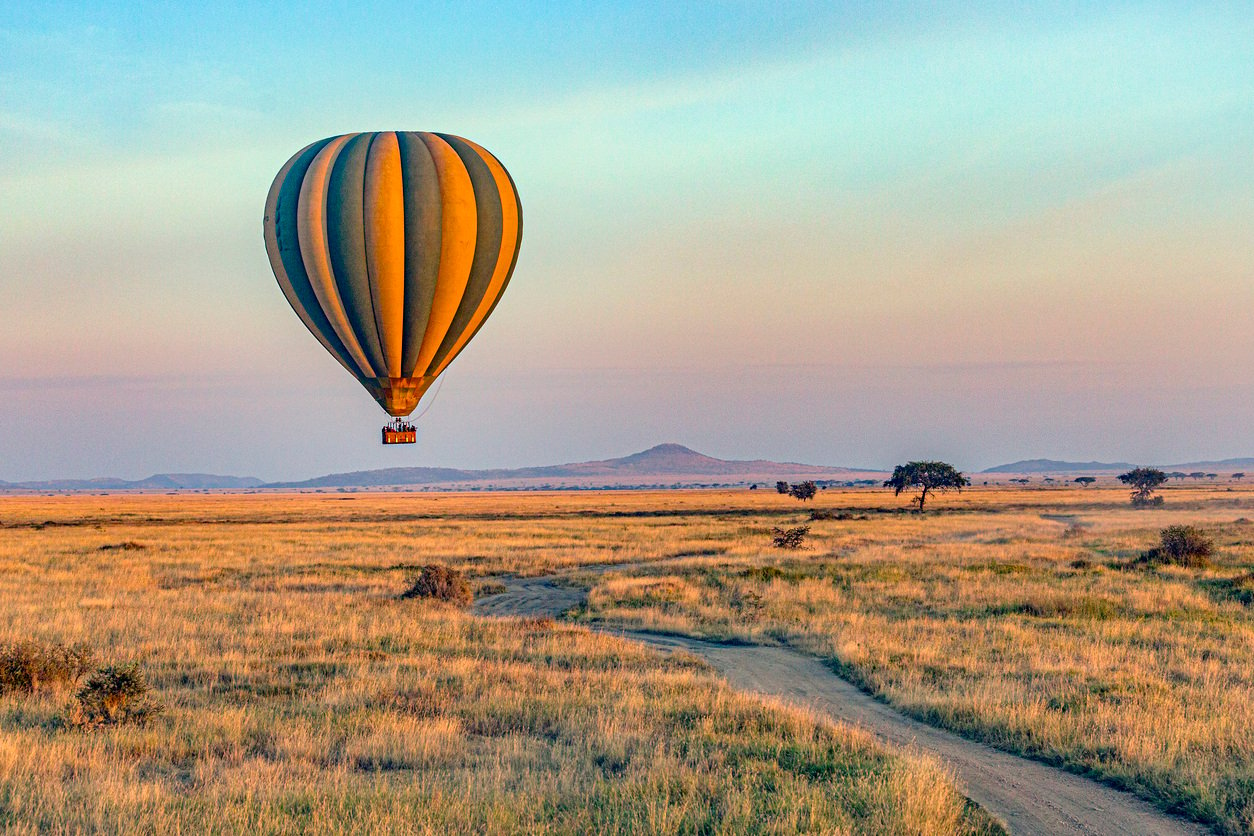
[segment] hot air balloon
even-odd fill
[[[487,320],[506,288],[518,256],[522,227],[521,205],[511,176],[492,154],[469,140],[448,134],[400,131],[349,134],[316,141],[293,156],[280,170],[271,187],[265,207],[264,234],[270,262],[281,289],[299,318],[329,353],[362,384],[394,420],[383,430],[384,443],[413,443],[416,439],[413,426],[403,420]]]

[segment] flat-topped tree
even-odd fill
[[[799,500],[806,501],[814,498],[817,493],[818,488],[816,482],[812,481],[807,481],[790,485],[788,493],[795,498]]]
[[[1148,467],[1137,467],[1130,471],[1119,475],[1118,479],[1132,488],[1131,499],[1131,504],[1136,507],[1148,507],[1160,505],[1164,502],[1162,496],[1154,496],[1155,490],[1168,480],[1168,475],[1160,469]]]
[[[919,494],[910,501],[917,506],[917,510],[922,513],[929,492],[961,491],[962,488],[970,485],[970,480],[948,463],[936,461],[913,461],[903,465],[896,466],[891,477],[883,483],[884,487],[894,489],[896,497],[904,491],[918,490]]]
[[[1096,481],[1095,477],[1087,476],[1081,476],[1075,478],[1073,481],[1078,484],[1087,487]]]

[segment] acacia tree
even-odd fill
[[[776,481],[776,487],[777,493],[784,495],[788,494],[790,489],[789,483],[785,481]]]
[[[914,461],[906,464],[896,466],[891,477],[883,483],[884,487],[894,489],[896,497],[907,490],[918,490],[919,494],[910,501],[917,506],[917,510],[922,514],[929,491],[944,492],[952,489],[959,491],[970,484],[970,480],[948,463],[936,461]]]
[[[788,494],[799,500],[804,501],[813,499],[817,493],[817,484],[813,481],[807,481],[793,484],[789,488]]]
[[[1168,480],[1168,475],[1158,468],[1138,467],[1129,472],[1119,475],[1118,479],[1132,488],[1131,499],[1131,504],[1136,507],[1144,507],[1160,505],[1164,502],[1162,497],[1153,495],[1155,490]]]
[[[1074,478],[1074,482],[1083,486],[1087,487],[1096,481],[1095,477],[1087,476],[1082,476]]]

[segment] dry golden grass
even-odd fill
[[[479,620],[451,607],[398,598],[414,568],[437,561],[482,577],[501,572],[540,572],[592,563],[644,561],[705,547],[729,524],[709,515],[711,498],[703,495],[486,495],[5,497],[0,507],[0,641],[90,642],[104,664],[139,661],[166,710],[144,725],[82,730],[67,724],[68,689],[0,696],[0,827],[15,833],[54,831],[201,832],[592,832],[605,831],[942,833],[996,829],[962,798],[947,773],[929,758],[886,751],[864,735],[797,710],[732,693],[695,658],[659,655],[635,644],[546,621]],[[603,516],[605,512],[680,511],[688,516]]]
[[[770,548],[770,531],[780,516],[736,517],[711,533],[706,547],[720,553],[642,570],[588,576],[593,588],[586,617],[643,628],[712,637],[785,642],[829,659],[843,674],[916,716],[1006,748],[1108,779],[1162,805],[1232,833],[1254,832],[1254,582],[1254,491],[1224,487],[1169,489],[1162,509],[1132,510],[1124,490],[1075,489],[977,490],[941,499],[927,516],[874,512],[899,505],[882,493],[826,491],[815,507],[855,511],[868,519],[814,521],[808,551],[786,552]],[[1210,568],[1122,568],[1159,541],[1159,529],[1172,524],[1198,524],[1216,539],[1218,551]],[[807,519],[809,510],[784,497],[758,496],[762,509],[790,511],[794,522]]]

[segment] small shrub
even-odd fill
[[[400,596],[405,599],[417,598],[437,600],[452,603],[459,606],[467,606],[473,601],[473,592],[463,573],[440,564],[431,564],[423,567],[419,575],[411,579],[411,586]]]
[[[1206,567],[1215,551],[1214,541],[1197,527],[1186,525],[1173,525],[1162,530],[1160,534],[1161,544],[1143,553],[1138,562],[1154,565],[1175,565],[1194,568]]]
[[[92,728],[129,723],[143,724],[164,711],[162,703],[153,696],[142,669],[137,663],[102,667],[92,674],[75,696],[69,712],[70,723],[81,728]]]
[[[1197,527],[1185,525],[1176,525],[1165,528],[1160,534],[1161,549],[1174,563],[1187,566],[1202,566],[1207,564],[1216,551],[1213,540]]]
[[[1070,568],[1076,570],[1087,570],[1092,568],[1092,562],[1085,558],[1077,558],[1069,563]]]
[[[95,666],[94,652],[84,644],[68,646],[59,643],[47,645],[31,641],[0,644],[0,694],[15,692],[29,694],[44,688],[53,688],[73,685]]]
[[[811,529],[808,525],[793,528],[783,529],[777,527],[773,528],[773,535],[772,542],[775,547],[785,549],[798,549],[802,547],[805,539]]]

